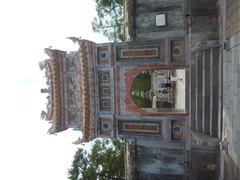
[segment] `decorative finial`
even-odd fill
[[[44,111],[42,111],[41,114],[41,118],[43,121],[46,117],[47,113]]]
[[[75,43],[79,43],[82,38],[80,37],[67,37],[67,39],[69,39],[73,41]]]
[[[50,91],[46,88],[42,88],[44,89],[41,89],[41,93],[48,93]]]
[[[40,61],[39,64],[40,69],[43,70],[44,69],[44,65],[42,61]]]

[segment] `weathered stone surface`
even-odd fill
[[[195,148],[191,149],[190,160],[191,160],[190,167],[189,179],[194,180],[218,180],[217,175],[217,164],[218,152],[213,150],[203,149],[205,148],[201,149],[200,147]]]
[[[220,121],[219,116],[220,111],[219,106],[219,85],[220,81],[219,72],[219,46],[218,41],[200,42],[194,45],[191,50],[193,51],[192,55],[191,64],[191,108],[192,129],[202,133],[217,137],[218,133],[218,121]]]
[[[191,131],[191,136],[192,146],[199,145],[200,145],[208,147],[214,147],[212,148],[216,147],[216,149],[219,145],[219,141],[218,138],[209,136],[210,135],[206,135],[202,133],[194,131]]]
[[[184,34],[184,29],[183,6],[183,0],[171,0],[173,1],[163,0],[160,1],[158,0],[145,1],[141,0],[136,0],[135,21],[135,39],[138,40],[143,39],[147,40],[154,39],[157,37],[159,38],[170,37],[183,36]],[[166,26],[156,26],[156,16],[157,14],[161,14],[163,13],[167,14],[166,15],[166,22],[167,22]]]
[[[240,174],[237,174],[239,166],[237,162],[240,156],[239,138],[240,138],[239,134],[240,122],[239,116],[240,118],[239,112],[240,108],[239,101],[240,98],[239,93],[239,85],[238,87],[240,74],[238,69],[240,62],[240,57],[239,50],[240,44],[239,40],[240,34],[239,32],[230,38],[230,43],[228,51],[224,51],[225,55],[223,61],[223,119],[223,136],[228,143],[228,155],[225,155],[225,162],[224,166],[225,178],[230,180],[240,178]],[[226,34],[226,36],[231,35],[231,34]],[[226,8],[230,11],[229,7]],[[230,2],[233,3],[234,1]],[[229,21],[229,19],[226,20]]]
[[[170,179],[175,180],[181,179],[183,178],[184,168],[184,157],[185,159],[184,149],[178,146],[171,146],[166,144],[164,145],[157,145],[153,145],[154,142],[147,142],[141,141],[140,143],[135,145],[137,157],[136,158],[136,179],[143,179],[141,180],[150,179],[162,179],[166,180]]]

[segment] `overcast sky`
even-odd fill
[[[40,112],[44,108],[46,101],[44,95],[40,94],[40,89],[46,87],[45,83],[44,74],[38,67],[38,62],[47,58],[42,49],[49,46],[63,50],[75,50],[78,48],[73,43],[65,38],[71,36],[82,37],[97,42],[106,42],[105,38],[98,34],[94,34],[91,29],[91,21],[95,14],[94,0],[0,0],[0,50],[1,54],[0,79],[1,84],[0,89],[0,110],[1,114],[0,125],[0,180],[67,180],[67,170],[77,147],[70,143],[75,140],[72,136],[77,137],[81,134],[68,132],[54,136],[47,135],[47,122],[40,120]]]

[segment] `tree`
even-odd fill
[[[97,140],[95,142],[90,153],[89,154],[84,150],[80,148],[77,151],[74,157],[71,168],[69,170],[69,180],[95,180],[97,179],[102,180],[117,179],[119,180],[124,179],[124,144],[122,140],[118,139],[108,140],[110,139],[104,139],[103,141]]]
[[[144,97],[141,97],[141,92],[144,92],[149,91],[150,93],[151,85],[151,76],[150,72],[146,71],[147,72],[142,72],[137,75],[133,81],[132,86],[132,96],[133,100],[138,107],[143,108],[150,108],[152,107],[152,103],[151,100]]]
[[[97,18],[95,16],[92,22],[92,28],[94,32],[102,33],[105,36],[110,40],[118,41],[118,40],[122,41],[124,37],[123,36],[123,8],[124,0],[94,0],[96,3]]]

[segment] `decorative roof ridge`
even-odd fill
[[[87,61],[86,48],[85,41],[78,41],[80,47],[79,48],[79,54],[81,61],[80,66],[82,74],[81,78],[82,84],[81,82],[82,90],[82,105],[83,111],[82,115],[83,115],[82,121],[82,125],[83,141],[85,142],[89,140],[89,112],[90,114],[89,107],[89,85],[88,78],[89,80],[88,74]]]
[[[49,95],[47,107],[48,112],[48,116],[46,116],[46,120],[50,121],[53,123],[53,127],[49,129],[49,133],[54,133],[62,130],[62,126],[61,107],[61,97],[61,91],[60,86],[61,84],[59,75],[61,74],[59,67],[59,62],[61,65],[61,59],[63,59],[67,52],[66,51],[56,50],[57,49],[52,50],[51,48],[45,48],[44,51],[49,57],[51,59],[47,59],[42,62],[39,63],[41,70],[45,69],[46,76],[47,80],[47,84],[49,87],[49,91],[48,93]]]
[[[81,112],[79,117],[81,125],[80,127],[83,134],[82,142],[90,141],[95,136],[91,134],[96,132],[92,132],[92,124],[95,128],[95,114],[91,114],[93,110],[92,111],[91,102],[93,101],[92,96],[95,96],[95,90],[92,90],[92,85],[91,74],[96,72],[92,68],[92,62],[95,58],[95,43],[91,41],[74,37],[67,37],[75,43],[78,43],[79,47],[75,54],[79,70],[77,70],[79,74],[78,78],[79,84],[79,102],[77,105]],[[45,48],[44,51],[50,58],[39,63],[40,69],[44,69],[48,71],[47,76],[48,76],[47,83],[50,87],[49,96],[49,107],[48,111],[49,117],[42,113],[42,117],[46,117],[49,121],[53,122],[53,127],[49,129],[49,133],[54,133],[60,131],[65,127],[62,122],[66,120],[64,120],[65,116],[61,114],[62,108],[62,102],[64,105],[64,100],[61,95],[62,88],[61,87],[62,80],[62,76],[64,72],[62,72],[62,60],[67,57],[69,53],[64,51],[49,48]]]
[[[78,43],[79,45],[78,55],[80,60],[80,68],[82,76],[80,77],[81,79],[81,81],[82,96],[81,100],[82,100],[81,104],[82,112],[82,117],[81,128],[83,135],[82,141],[85,142],[89,141],[91,137],[90,136],[90,95],[89,74],[89,70],[88,65],[89,67],[89,60],[88,62],[89,55],[87,54],[91,52],[88,51],[88,43],[92,44],[96,44],[94,42],[87,40],[75,37],[69,37],[67,38],[71,40],[75,43]]]
[[[52,59],[54,54],[52,54],[57,52],[58,53],[64,53],[65,55],[66,51],[58,50],[58,49],[44,48],[44,52],[51,58],[49,59]]]

